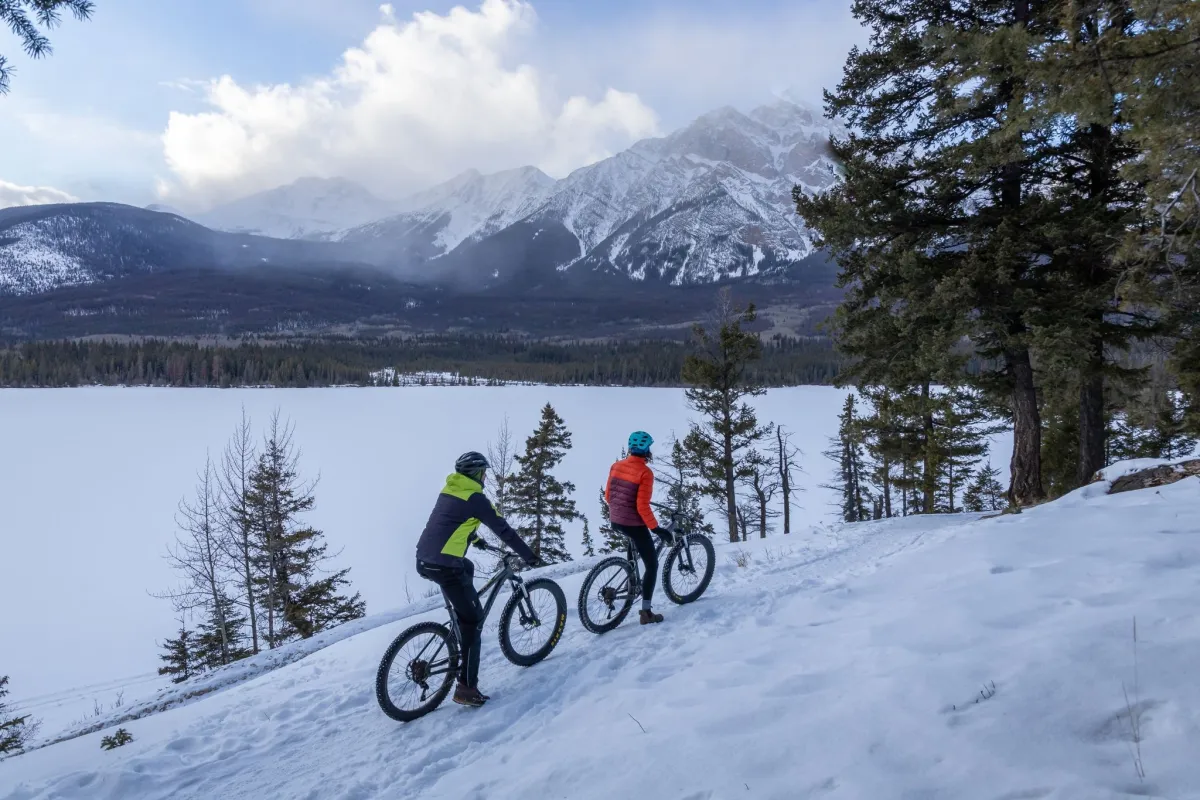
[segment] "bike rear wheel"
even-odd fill
[[[712,542],[705,535],[692,533],[684,537],[671,548],[663,565],[662,578],[664,592],[670,600],[681,605],[693,602],[701,596],[707,588],[714,572],[715,556]]]
[[[640,594],[637,577],[630,561],[619,556],[613,556],[600,562],[588,574],[581,587],[578,600],[578,612],[584,629],[596,634],[606,633],[620,625],[632,607],[635,593]]]
[[[424,622],[409,628],[399,635],[386,650],[377,672],[376,683],[376,695],[380,706],[386,715],[395,720],[405,722],[414,720],[430,712],[443,702],[457,678],[459,664],[459,648],[456,639],[445,625],[433,622]]]
[[[557,644],[564,630],[567,611],[565,596],[558,584],[548,578],[540,578],[524,583],[525,592],[514,591],[501,613],[499,635],[501,650],[507,659],[518,666],[532,666],[547,657]]]

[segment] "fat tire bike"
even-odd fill
[[[436,709],[445,699],[456,681],[459,670],[461,631],[451,603],[443,594],[450,624],[428,621],[415,624],[401,633],[385,651],[376,676],[376,695],[379,705],[388,717],[401,722],[412,721]],[[526,581],[519,573],[524,561],[517,555],[486,545],[485,550],[501,553],[499,568],[478,592],[482,596],[490,591],[483,606],[483,614],[486,621],[504,583],[510,584],[512,593],[500,614],[499,643],[504,656],[515,665],[529,667],[545,659],[559,642],[566,622],[567,604],[561,586],[544,577]],[[529,643],[535,633],[545,638],[539,646]]]
[[[652,503],[669,518],[666,528],[670,533],[672,541],[669,545],[659,539],[655,548],[662,564],[661,580],[664,593],[672,602],[682,605],[696,601],[707,589],[714,571],[715,555],[712,540],[696,530],[699,521],[679,510]],[[578,612],[583,627],[592,633],[603,634],[618,627],[641,596],[642,584],[636,549],[630,539],[625,536],[626,553],[605,558],[589,572],[582,584],[578,599]],[[661,557],[665,548],[667,552],[665,559]]]

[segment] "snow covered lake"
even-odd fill
[[[339,566],[350,566],[354,589],[362,592],[371,614],[401,607],[427,587],[412,571],[414,546],[432,503],[459,452],[484,448],[506,416],[519,446],[534,428],[542,404],[552,402],[572,431],[574,447],[561,465],[561,476],[577,484],[576,501],[596,529],[600,521],[598,493],[630,430],[649,430],[660,443],[687,430],[689,415],[682,390],[530,387],[412,387],[396,389],[221,390],[122,389],[0,390],[0,523],[7,553],[0,565],[0,581],[9,597],[21,598],[21,613],[0,616],[0,641],[6,645],[0,673],[10,675],[14,699],[45,720],[46,734],[105,704],[159,687],[157,642],[174,633],[176,622],[169,603],[147,594],[172,587],[175,578],[162,554],[173,536],[177,502],[191,491],[207,453],[218,459],[244,408],[259,431],[276,408],[295,423],[305,475],[320,478],[312,524],[325,531]],[[787,426],[803,453],[794,527],[832,521],[831,464],[823,455],[846,393],[826,386],[772,390],[756,402],[762,418]],[[1003,468],[1011,452],[1007,437],[998,437],[991,460]],[[571,532],[577,553],[582,525]]]

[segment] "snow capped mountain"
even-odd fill
[[[398,205],[401,213],[335,234],[331,238],[396,254],[399,260],[428,259],[448,253],[469,238],[477,240],[502,230],[526,217],[540,205],[556,185],[555,180],[533,167],[524,167],[488,175],[469,170],[444,183],[410,197]]]
[[[375,196],[354,182],[340,178],[309,178],[300,179],[288,185],[253,195],[218,207],[194,217],[196,221],[214,229],[231,232],[248,233],[277,238],[322,238],[326,235],[386,216],[394,211],[393,206]]]
[[[195,215],[185,216],[165,205],[140,209],[114,204],[66,204],[0,211],[0,295],[34,294],[168,269],[228,265],[351,263],[380,267],[396,276],[477,290],[505,284],[547,288],[613,285],[620,291],[622,279],[680,286],[743,278],[782,281],[815,252],[809,234],[793,208],[792,189],[817,192],[839,180],[828,138],[844,130],[797,100],[785,96],[745,113],[730,107],[716,109],[666,137],[640,141],[622,152],[555,180],[532,166],[486,175],[473,169],[398,203],[388,203],[347,179],[308,178]],[[226,238],[233,234],[258,234],[238,243]]]
[[[567,177],[538,215],[561,223],[580,240],[580,263],[590,269],[614,269],[635,279],[660,278],[675,284],[698,283],[777,272],[814,254],[811,243],[791,201],[792,186],[800,185],[809,193],[829,187],[838,177],[827,139],[836,130],[806,106],[782,99],[744,114],[730,107],[715,110],[665,138],[641,141],[622,154],[579,170]]]
[[[675,285],[705,283],[723,279],[778,274],[813,254],[811,241],[793,206],[791,192],[796,184],[809,192],[821,191],[837,180],[837,169],[828,146],[829,135],[842,130],[810,107],[785,97],[745,114],[729,106],[709,113],[667,137],[641,141],[627,150],[555,181],[531,167],[485,176],[472,170],[405,202],[399,215],[336,234],[334,238],[370,247],[371,258],[409,267],[426,262],[429,274],[452,264],[473,265],[483,279],[526,273],[531,267],[541,271],[593,271],[621,274],[636,280],[658,279]]]

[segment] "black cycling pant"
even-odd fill
[[[651,600],[655,586],[658,569],[658,560],[655,546],[651,532],[646,526],[626,526],[613,523],[612,527],[619,532],[630,538],[634,545],[640,558],[644,565],[644,573],[642,581],[642,609],[651,609]],[[664,542],[669,543],[669,537],[659,535]]]
[[[484,614],[478,593],[473,584],[474,564],[465,558],[461,567],[450,567],[417,560],[417,572],[422,577],[432,581],[438,585],[450,603],[456,617],[461,635],[459,643],[461,650],[459,680],[470,688],[477,688],[482,630],[484,621]]]

